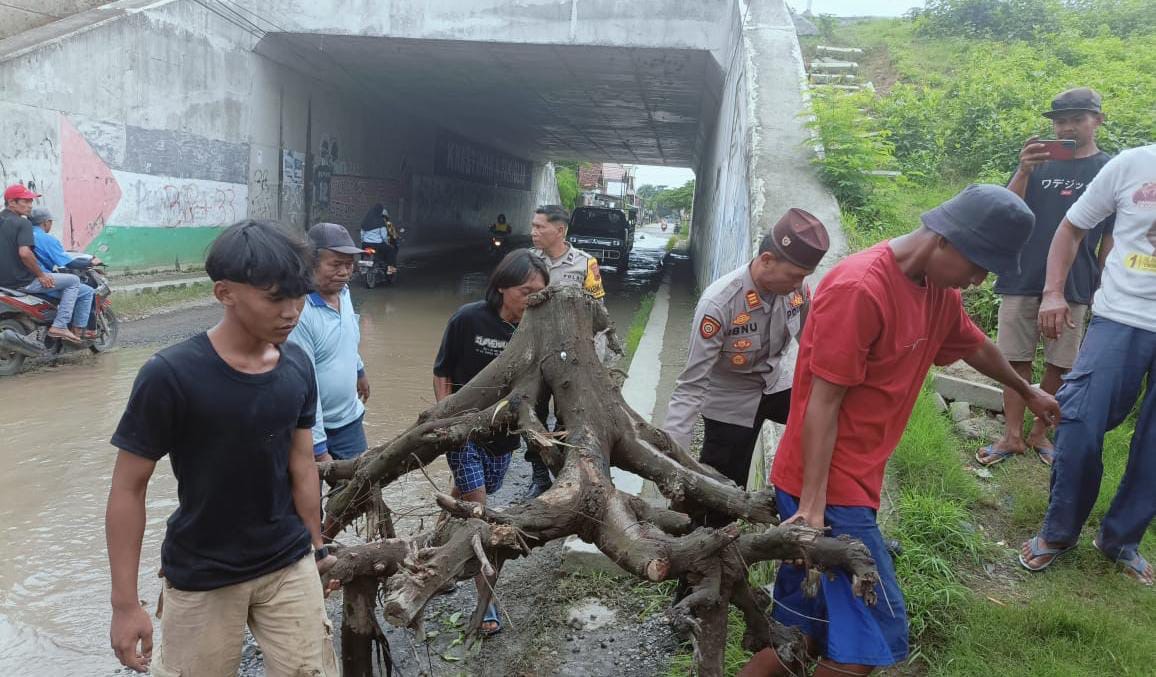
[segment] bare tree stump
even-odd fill
[[[786,662],[797,662],[804,657],[801,634],[778,625],[768,616],[769,596],[747,584],[747,567],[756,562],[776,559],[805,560],[813,569],[848,571],[857,593],[873,604],[877,575],[869,551],[860,542],[824,537],[820,532],[800,526],[778,527],[773,491],[745,492],[713,469],[702,464],[632,410],[621,397],[619,384],[596,356],[593,336],[612,327],[604,307],[579,289],[549,289],[534,295],[520,326],[501,355],[458,392],[423,413],[411,428],[356,460],[322,463],[321,474],[328,481],[349,480],[327,503],[326,534],[332,537],[376,504],[382,486],[470,440],[484,440],[513,430],[539,451],[557,475],[553,487],[538,498],[497,511],[438,493],[435,501],[451,516],[433,530],[408,539],[389,538],[339,551],[339,561],[329,575],[347,585],[367,575],[383,579],[385,619],[402,627],[420,620],[425,604],[449,581],[470,579],[488,566],[496,567],[552,540],[576,535],[595,545],[623,569],[653,582],[682,577],[687,583],[686,595],[669,611],[673,627],[693,642],[698,675],[722,675],[729,604],[734,604],[747,618],[744,646],[753,651],[773,645]],[[653,480],[675,509],[661,510],[615,488],[609,476],[613,465]],[[695,527],[687,512],[704,510],[725,513],[738,520],[769,525],[763,532],[741,534],[737,522],[721,529]],[[549,393],[566,431],[549,433],[534,412],[534,404]],[[489,594],[475,612],[468,631],[476,631]],[[610,349],[621,352],[612,330],[608,332]],[[359,582],[353,594],[365,598]]]

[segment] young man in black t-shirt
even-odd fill
[[[1041,337],[1037,320],[1046,274],[1047,259],[1053,236],[1067,212],[1111,157],[1098,149],[1094,135],[1103,121],[1100,95],[1088,88],[1075,88],[1058,94],[1043,115],[1051,120],[1055,138],[1075,141],[1074,159],[1052,159],[1046,147],[1032,136],[1021,151],[1020,163],[1008,187],[1022,197],[1036,216],[1034,231],[1021,252],[1021,273],[1000,275],[993,288],[1000,297],[997,345],[1023,378],[1032,380],[1032,365]],[[1111,217],[1086,234],[1066,283],[1066,296],[1075,327],[1056,340],[1044,340],[1045,372],[1040,386],[1051,395],[1057,392],[1063,375],[1073,366],[1083,334],[1085,317],[1097,287],[1103,263],[1112,246],[1112,221]],[[1032,447],[1044,463],[1051,465],[1055,452],[1044,425],[1036,419],[1025,441],[1023,434],[1024,401],[1013,391],[1004,389],[1005,432],[998,441],[978,451],[976,458],[981,464],[992,465]]]
[[[286,341],[299,316],[313,277],[307,248],[273,224],[246,220],[225,230],[213,244],[205,263],[217,299],[224,307],[224,318],[210,330],[158,352],[141,369],[111,444],[119,449],[105,518],[112,582],[111,644],[122,664],[136,671],[151,669],[153,675],[232,675],[238,670],[246,623],[263,650],[266,671],[271,675],[337,675],[336,662],[318,574],[334,563],[321,539],[319,484],[311,437],[317,399],[315,374],[303,349]],[[138,601],[137,578],[145,521],[145,493],[157,461],[168,454],[177,481],[178,507],[169,519],[161,553],[163,578],[162,644],[156,661],[151,661],[152,623]]]
[[[436,400],[440,401],[461,388],[501,354],[522,318],[529,295],[545,289],[550,279],[544,261],[525,248],[506,255],[491,275],[484,300],[464,305],[449,320],[435,361],[433,382]],[[453,496],[484,505],[488,494],[496,492],[502,484],[514,451],[519,445],[518,436],[510,435],[485,443],[469,441],[460,449],[445,454],[454,477]],[[501,628],[495,608],[491,603],[481,627],[484,633],[493,634]],[[477,581],[479,591],[486,583],[480,575]]]

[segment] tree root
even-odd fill
[[[340,550],[330,576],[360,590],[365,576],[382,579],[385,618],[400,627],[419,624],[426,604],[447,583],[485,573],[487,582],[467,629],[477,632],[501,565],[551,541],[574,534],[591,543],[626,570],[652,582],[682,577],[688,592],[668,613],[675,629],[693,640],[698,675],[722,675],[729,605],[734,604],[748,620],[743,645],[752,650],[773,646],[787,662],[800,662],[805,654],[799,632],[781,627],[767,615],[770,599],[746,581],[750,564],[771,559],[801,559],[816,571],[845,571],[852,577],[854,590],[868,603],[874,603],[877,574],[869,552],[863,544],[796,525],[770,526],[758,533],[741,533],[737,522],[721,529],[696,527],[686,510],[705,509],[768,526],[778,523],[773,491],[745,492],[713,469],[702,464],[626,406],[617,381],[596,355],[593,336],[611,326],[604,308],[579,290],[550,288],[533,296],[524,319],[503,353],[458,392],[426,411],[410,429],[352,462],[322,463],[321,473],[326,482],[346,481],[327,502],[326,534],[332,536],[380,501],[380,487],[470,440],[484,441],[513,430],[539,451],[556,474],[554,486],[536,499],[496,510],[438,493],[433,497],[448,516],[431,531],[407,539],[389,538]],[[660,509],[615,488],[609,476],[612,464],[652,480],[672,502],[672,509]],[[534,404],[552,395],[556,416],[565,423],[565,433],[549,433],[534,414]],[[608,346],[617,347],[617,338],[608,330]]]

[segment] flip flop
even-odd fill
[[[1137,552],[1131,559],[1126,560],[1122,557],[1118,558],[1112,556],[1107,552],[1103,550],[1097,540],[1093,539],[1093,546],[1107,558],[1124,569],[1123,573],[1136,581],[1142,585],[1151,587],[1155,584],[1151,581],[1145,581],[1143,577],[1148,565],[1147,560]]]
[[[1045,448],[1033,447],[1037,454],[1040,461],[1050,467],[1053,465],[1056,458],[1056,451],[1055,447],[1049,448]]]
[[[988,467],[996,465],[1010,457],[1021,454],[1018,452],[995,449],[994,444],[991,444],[977,451],[975,455],[975,459],[981,466]],[[990,460],[984,461],[982,458],[986,456]]]
[[[1074,549],[1077,544],[1070,545],[1059,548],[1043,548],[1039,546],[1039,536],[1034,536],[1028,542],[1030,554],[1030,560],[1025,560],[1021,551],[1018,555],[1018,559],[1020,563],[1025,569],[1035,572],[1041,571],[1047,568],[1061,555]],[[1033,567],[1029,562],[1040,557],[1051,556],[1044,564]]]
[[[484,630],[479,625],[479,631],[483,636],[488,637],[498,634],[501,630],[502,626],[495,604],[491,603],[488,606],[481,623],[494,623],[495,627],[491,630]]]
[[[81,345],[84,341],[79,337],[78,337],[67,330],[55,331],[51,329],[47,332],[47,336],[61,340],[76,345]]]

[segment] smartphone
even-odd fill
[[[1063,140],[1040,140],[1036,142],[1045,146],[1044,150],[1049,153],[1051,160],[1073,160],[1076,147],[1076,141],[1065,139]]]

